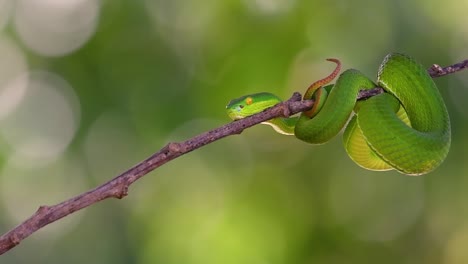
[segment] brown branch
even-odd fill
[[[0,254],[7,252],[33,233],[43,227],[77,211],[108,198],[124,198],[128,193],[128,189],[130,185],[148,173],[173,159],[220,139],[228,136],[242,133],[244,129],[248,128],[267,120],[278,117],[286,117],[310,109],[313,104],[313,100],[307,100],[301,101],[301,95],[295,92],[290,99],[260,113],[251,116],[222,126],[196,136],[180,143],[170,143],[148,158],[121,174],[109,181],[93,189],[55,205],[49,206],[40,206],[38,210],[29,218],[0,237]],[[432,66],[428,71],[432,77],[439,77],[456,72],[468,67],[468,59],[463,62],[459,63],[443,68],[439,66]],[[377,87],[373,89],[360,92],[358,99],[364,99],[378,94],[383,92],[382,88]]]
[[[428,70],[428,72],[433,78],[440,77],[457,72],[462,70],[466,68],[468,68],[468,59],[458,63],[445,67],[441,67],[441,66],[437,64],[433,64]]]

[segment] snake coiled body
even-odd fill
[[[313,144],[325,143],[335,136],[346,126],[343,138],[344,146],[350,158],[363,168],[377,171],[394,169],[407,175],[419,175],[427,173],[438,167],[446,157],[450,148],[451,136],[449,115],[442,98],[434,82],[423,66],[407,55],[393,53],[386,56],[379,68],[377,82],[373,81],[357,70],[349,69],[341,74],[334,85],[323,86],[337,75],[341,66],[338,60],[332,59],[338,66],[331,75],[311,85],[305,94],[304,99],[315,99],[314,107],[297,117],[273,119],[265,123],[274,127],[277,132],[289,135],[294,135],[300,140]],[[228,115],[233,119],[239,119],[254,114],[274,105],[281,101],[278,97],[270,93],[258,93],[232,100],[227,106]],[[386,92],[357,103],[356,99],[360,90],[374,88],[382,87]]]

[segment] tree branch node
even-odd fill
[[[19,244],[21,244],[19,243],[23,240],[17,235],[19,234],[14,233],[16,234],[12,234],[12,235],[9,240],[10,240],[13,245],[15,246]]]
[[[121,199],[128,195],[128,191],[129,185],[128,181],[124,179],[116,186],[113,192],[112,196],[118,199]]]
[[[49,211],[50,207],[45,205],[41,205],[37,210],[37,213],[40,214],[45,214]]]
[[[439,65],[437,64],[433,64],[429,70],[435,73],[440,74],[444,72],[443,68]]]

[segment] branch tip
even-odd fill
[[[298,92],[294,92],[290,99],[287,100],[292,102],[296,101],[301,101],[302,97],[302,95]]]
[[[45,205],[41,205],[37,210],[38,215],[39,214],[43,214],[49,211],[50,207]]]

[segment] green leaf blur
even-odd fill
[[[40,205],[57,203],[99,185],[153,153],[170,141],[179,141],[229,122],[224,109],[230,99],[246,94],[267,91],[288,98],[293,91],[304,92],[308,85],[328,73],[335,66],[324,59],[338,57],[346,68],[356,68],[371,76],[376,76],[378,66],[385,55],[393,51],[407,53],[429,67],[435,62],[444,66],[468,58],[468,40],[466,32],[468,2],[451,0],[368,1],[282,0],[158,0],[154,1],[92,0],[48,1],[0,0],[0,232],[4,233],[31,215]],[[468,167],[467,162],[468,134],[468,72],[464,71],[435,80],[449,109],[452,122],[452,148],[446,160],[435,172],[419,177],[410,177],[394,172],[371,172],[360,168],[349,159],[339,137],[324,145],[312,146],[276,133],[269,127],[261,125],[214,143],[171,162],[133,184],[126,199],[104,201],[52,224],[36,233],[0,258],[0,263],[101,263],[227,264],[386,263],[468,263],[468,227]]]

